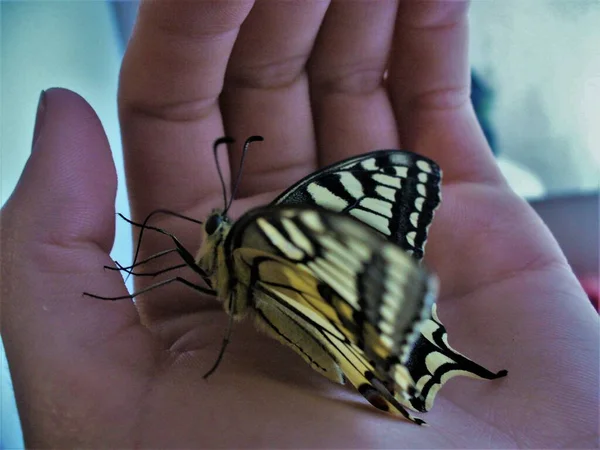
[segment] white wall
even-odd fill
[[[541,179],[549,193],[597,189],[600,181],[600,3],[596,0],[559,1],[539,0],[505,0],[501,1],[473,0],[471,11],[471,53],[474,66],[486,79],[496,93],[492,116],[497,134],[500,154],[528,168]]]

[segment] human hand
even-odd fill
[[[456,3],[400,3],[397,20],[395,2],[333,3],[326,12],[327,3],[258,3],[244,22],[252,2],[157,2],[144,4],[123,65],[120,92],[120,111],[133,219],[140,220],[156,208],[167,208],[201,219],[222,200],[211,152],[212,140],[226,134],[242,139],[255,133],[266,137],[249,152],[233,215],[268,201],[293,181],[327,163],[377,148],[407,148],[435,159],[444,170],[443,203],[433,222],[426,260],[442,279],[439,311],[454,346],[493,370],[509,369],[509,377],[493,383],[454,379],[442,390],[424,428],[374,410],[355,392],[333,384],[314,372],[292,352],[244,324],[237,325],[224,362],[208,382],[201,378],[216,357],[227,321],[219,303],[177,288],[159,289],[136,300],[141,315],[130,302],[104,302],[80,296],[85,291],[110,296],[127,293],[119,275],[101,268],[112,263],[108,255],[113,240],[115,175],[106,138],[93,110],[80,98],[63,90],[48,90],[35,146],[19,185],[2,212],[2,330],[28,447],[393,447],[588,447],[597,445],[598,319],[548,231],[528,206],[511,192],[501,177],[478,126],[469,101],[465,5]],[[191,249],[198,247],[200,230],[181,221],[164,219],[156,224],[173,232]],[[222,163],[229,178],[235,176],[240,146],[234,146]],[[143,250],[147,256],[171,244],[146,233]],[[380,84],[393,32],[395,36],[386,86]]]

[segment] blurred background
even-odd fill
[[[509,1],[473,0],[471,12],[471,50],[473,69],[473,98],[480,120],[504,174],[515,191],[529,201],[553,231],[579,277],[591,286],[590,292],[598,288],[598,193],[600,178],[600,40],[600,3],[594,0],[558,1],[545,0]],[[12,192],[30,152],[34,117],[40,90],[55,86],[65,87],[80,93],[94,107],[105,127],[114,155],[119,177],[117,211],[129,215],[124,179],[116,100],[119,65],[135,19],[138,2],[72,1],[0,1],[0,200],[3,204]],[[24,448],[6,360],[2,349],[0,379],[0,449]],[[112,257],[124,264],[131,260],[131,238],[129,229],[123,221],[117,221],[117,232]]]

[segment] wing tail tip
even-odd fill
[[[508,375],[508,371],[505,369],[503,369],[494,374],[494,377],[491,379],[496,379],[505,377]]]

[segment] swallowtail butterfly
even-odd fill
[[[179,281],[201,292],[213,294],[222,300],[231,322],[251,315],[258,328],[297,352],[313,369],[339,384],[347,380],[376,408],[400,415],[418,424],[426,423],[406,410],[429,411],[439,389],[452,377],[460,375],[484,379],[495,379],[506,375],[507,371],[491,372],[454,350],[448,343],[446,330],[436,314],[437,278],[420,265],[427,236],[427,231],[440,200],[441,170],[432,160],[407,151],[380,150],[342,161],[320,170],[299,181],[266,206],[252,209],[232,224],[226,214],[231,201],[225,203],[224,210],[214,210],[203,223],[204,240],[195,258],[173,235],[146,224],[133,224],[171,236],[184,262],[203,278],[208,288],[177,277],[154,285],[129,297],[173,281]],[[224,137],[214,142],[215,159],[218,145],[232,141]],[[206,375],[212,373],[223,355],[227,339],[214,366]],[[245,141],[244,155],[250,143],[263,138],[253,137]],[[142,262],[121,270],[129,271]]]

